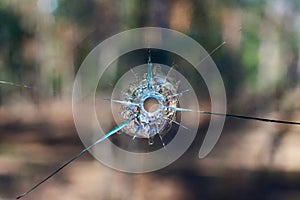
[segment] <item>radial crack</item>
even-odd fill
[[[57,169],[44,179],[35,185],[30,189],[21,195],[16,198],[16,199],[20,199],[27,195],[38,187],[49,179],[64,168],[71,163],[81,156],[94,146],[105,140],[107,138],[120,130],[133,121],[138,115],[137,115],[131,119],[127,120],[116,126],[108,132],[102,137],[94,143],[84,149],[79,153],[73,157]]]

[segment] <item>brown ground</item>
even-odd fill
[[[247,123],[235,120],[228,120],[223,133],[217,145],[208,157],[200,161],[197,156],[207,121],[205,117],[200,125],[199,134],[189,150],[176,162],[164,169],[151,173],[135,175],[119,172],[109,168],[98,162],[87,153],[23,199],[61,199],[65,200],[94,199],[132,199],[136,200],[159,199],[259,199],[292,200],[300,199],[300,144],[299,127],[285,127],[253,122]],[[77,134],[73,123],[70,100],[58,100],[36,105],[24,102],[0,107],[0,200],[13,199],[42,179],[68,159],[82,150],[83,146]]]

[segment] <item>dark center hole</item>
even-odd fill
[[[144,108],[146,111],[151,113],[157,111],[159,107],[159,103],[157,99],[152,97],[150,97],[146,99],[143,104]]]

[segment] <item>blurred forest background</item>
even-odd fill
[[[0,200],[13,199],[39,181],[84,147],[77,136],[72,116],[71,102],[72,86],[78,68],[88,52],[105,39],[119,32],[138,27],[153,26],[169,28],[185,33],[197,41],[209,52],[226,40],[226,45],[214,53],[212,57],[221,73],[226,88],[228,104],[228,112],[239,114],[296,121],[300,121],[300,1],[296,0],[175,0],[147,0],[143,1],[87,0],[83,1],[51,0],[0,0]],[[300,199],[300,127],[239,120],[235,119],[227,119],[221,138],[214,149],[207,158],[200,160],[197,155],[209,121],[205,118],[200,122],[199,136],[185,154],[176,162],[164,169],[151,173],[135,175],[123,173],[110,169],[99,163],[88,154],[80,158],[24,199],[138,199],[203,199],[207,200],[232,199],[257,199],[290,200]],[[30,86],[30,88],[19,87],[18,84]]]

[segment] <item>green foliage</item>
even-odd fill
[[[54,13],[57,18],[65,18],[76,24],[81,25],[86,25],[92,22],[92,18],[95,17],[97,5],[95,1],[93,0],[85,0],[84,2],[79,0],[70,1],[66,0],[59,0],[58,3],[58,7]]]
[[[242,65],[245,71],[246,77],[245,75],[246,80],[246,83],[250,85],[251,86],[253,86],[256,80],[259,59],[258,55],[260,42],[258,36],[258,35],[252,30],[247,29],[243,31],[244,35],[243,34],[242,49]]]

